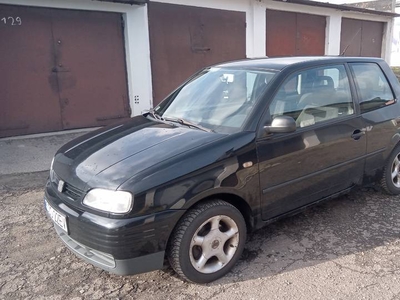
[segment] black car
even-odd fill
[[[247,233],[318,202],[347,193],[354,187],[366,182],[378,181],[389,194],[400,194],[400,105],[397,100],[400,90],[398,81],[386,63],[377,58],[309,57],[254,59],[226,63],[206,68],[193,76],[155,108],[130,120],[89,133],[63,146],[54,157],[45,191],[45,206],[59,236],[73,252],[90,263],[115,274],[126,275],[160,269],[167,263],[185,280],[201,283],[213,281],[227,273],[238,260],[244,247]]]

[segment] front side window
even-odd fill
[[[297,127],[306,127],[321,122],[354,114],[354,109],[347,72],[342,64],[335,66],[329,66],[309,69],[294,73],[283,83],[273,100],[270,106],[270,113],[272,118],[283,115],[290,116],[296,121]]]
[[[252,110],[255,104],[264,93],[269,83],[277,72],[271,71],[266,71],[223,68],[210,68],[203,71],[173,94],[171,99],[163,102],[155,108],[155,111],[166,120],[177,119],[183,119],[192,123],[220,133],[232,133],[240,131],[247,117]]]
[[[361,113],[377,109],[394,103],[394,97],[392,91],[388,82],[382,71],[378,65],[374,63],[352,63],[350,65],[354,73],[355,80],[358,93],[360,101]]]

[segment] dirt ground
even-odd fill
[[[58,238],[49,219],[45,215],[42,202],[43,194],[42,188],[47,174],[43,172],[16,176],[0,176],[0,299],[211,299],[400,299],[400,197],[391,197],[373,189],[357,190],[348,195],[312,208],[299,215],[280,221],[249,236],[242,259],[227,276],[213,283],[205,285],[187,284],[176,277],[170,269],[132,276],[120,277],[106,273],[80,260],[67,249]]]

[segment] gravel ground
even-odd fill
[[[73,255],[58,238],[49,219],[45,215],[42,203],[43,192],[42,188],[47,172],[22,175],[0,176],[0,299],[197,299],[396,299],[400,299],[400,197],[391,197],[372,189],[357,190],[348,195],[312,208],[296,216],[277,222],[249,236],[242,259],[227,276],[211,284],[198,285],[182,282],[170,269],[132,276],[121,277],[109,274],[87,264]]]

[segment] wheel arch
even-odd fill
[[[213,194],[202,197],[195,200],[190,201],[189,204],[184,206],[185,212],[180,217],[175,224],[169,234],[167,242],[167,248],[170,241],[172,235],[175,229],[179,223],[184,217],[187,211],[199,204],[207,201],[211,201],[217,199],[224,201],[232,205],[239,210],[243,217],[246,223],[247,232],[252,232],[255,228],[255,221],[252,209],[246,200],[242,197],[236,194],[227,192],[218,192]]]
[[[391,144],[390,147],[387,152],[388,152],[387,157],[388,158],[395,148],[400,145],[400,133],[398,132],[397,132],[392,136],[391,140]]]
[[[398,133],[396,133],[392,138],[391,140],[390,147],[386,147],[388,148],[383,152],[384,157],[383,158],[383,164],[380,170],[383,171],[390,157],[395,150],[396,148],[400,146],[400,134]]]
[[[392,175],[391,178],[388,178],[389,174],[392,174],[392,170],[393,164],[394,163],[393,158],[397,156],[398,158],[399,154],[400,148],[400,143],[399,141],[391,151],[387,158],[385,160],[385,164],[382,173],[382,177],[380,182],[383,189],[387,194],[392,195],[398,195],[400,191],[398,186],[399,182],[399,177],[397,174],[396,179],[396,183],[393,181],[394,179]],[[398,169],[397,172],[398,174]]]
[[[203,198],[193,204],[191,207],[200,203],[213,200],[214,199],[218,199],[226,202],[236,207],[243,216],[246,223],[247,231],[247,232],[251,232],[254,228],[254,220],[253,213],[250,207],[250,206],[245,199],[235,194],[229,193],[218,193]]]

